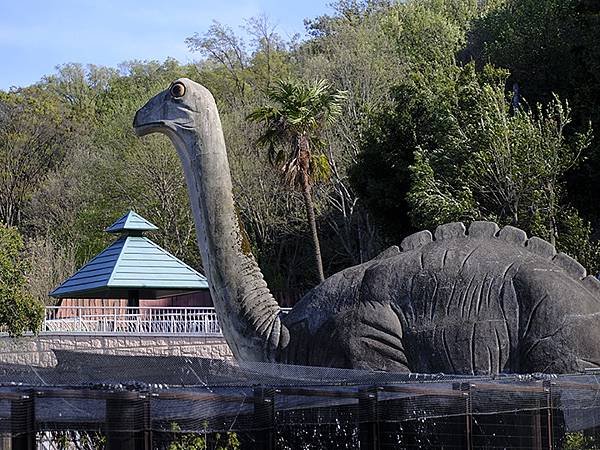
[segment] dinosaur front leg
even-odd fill
[[[531,333],[522,340],[519,347],[519,372],[528,373],[572,373],[581,372],[588,368],[600,368],[600,341],[592,334],[584,330],[600,330],[600,313],[585,315],[570,315],[562,316],[559,322],[549,326],[546,322],[546,330],[541,333]]]
[[[403,334],[403,320],[398,311],[389,304],[366,301],[344,314],[336,317],[335,322],[336,335],[335,339],[347,358],[351,368],[400,372],[410,372],[409,363],[406,355]]]
[[[587,368],[600,368],[600,335],[595,331],[600,329],[600,301],[580,280],[573,280],[565,276],[550,272],[537,271],[515,280],[515,286],[518,296],[526,300],[520,302],[519,321],[519,342],[517,351],[519,364],[517,371],[522,372],[567,373],[580,372]]]

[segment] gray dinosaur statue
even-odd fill
[[[377,370],[431,373],[479,374],[544,372],[566,373],[600,366],[600,282],[569,256],[556,252],[552,245],[536,237],[528,238],[522,230],[508,226],[501,229],[491,222],[473,222],[468,229],[460,222],[439,226],[433,235],[423,230],[404,239],[400,247],[391,247],[373,260],[335,274],[313,289],[285,316],[268,289],[253,255],[242,248],[242,236],[235,211],[230,172],[221,125],[214,98],[206,88],[188,79],[180,79],[148,101],[135,115],[134,128],[139,136],[154,132],[164,133],[171,139],[182,162],[197,231],[197,239],[215,307],[226,339],[235,357],[242,360]]]

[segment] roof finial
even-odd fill
[[[156,226],[132,210],[128,212],[111,225],[105,229],[106,232],[113,233],[140,234],[145,231],[154,231],[159,229]]]

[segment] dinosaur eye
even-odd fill
[[[172,85],[170,89],[170,93],[173,98],[182,98],[185,93],[185,87],[183,83],[179,82],[177,82]]]

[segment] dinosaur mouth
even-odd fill
[[[164,131],[165,123],[161,121],[157,121],[139,125],[134,125],[134,131],[137,136],[141,137],[154,132]]]

